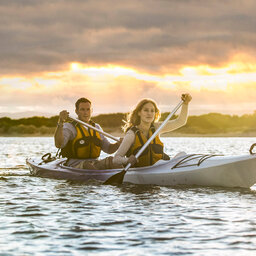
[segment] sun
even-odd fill
[[[70,65],[70,70],[73,71],[78,71],[82,69],[82,65],[81,64],[76,62],[72,62]]]

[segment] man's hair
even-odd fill
[[[91,101],[89,99],[82,97],[84,98],[79,98],[76,102],[75,104],[76,108],[76,110],[79,110],[79,104],[82,103],[87,103],[87,102],[91,104]]]

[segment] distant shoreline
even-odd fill
[[[162,134],[163,137],[256,137],[256,110],[255,113],[251,115],[235,116],[225,115],[217,113],[210,113],[206,115],[196,116],[189,116],[186,125],[172,132]],[[13,120],[9,118],[0,118],[0,136],[5,137],[52,137],[55,131],[58,120],[58,116],[54,116],[49,118],[41,117],[24,118],[16,120]],[[93,117],[93,121],[97,123],[102,127],[104,131],[118,137],[124,137],[124,133],[121,129],[125,115],[124,113],[117,113],[115,114],[100,115]],[[168,112],[162,114],[161,120],[164,120],[168,114]]]
[[[256,137],[256,132],[252,132],[254,133],[226,133],[210,134],[186,134],[178,133],[174,133],[170,136],[169,135],[165,136],[163,135],[162,137]]]

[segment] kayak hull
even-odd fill
[[[128,170],[124,178],[124,182],[136,184],[153,184],[163,186],[188,185],[210,186],[233,187],[238,187],[249,188],[256,183],[256,155],[232,156],[224,156],[208,155],[194,154],[192,155],[184,155],[168,161],[161,160],[152,166],[139,168],[132,168]],[[80,181],[97,180],[103,182],[113,175],[121,171],[121,169],[101,170],[89,170],[72,168],[64,165],[66,159],[58,159],[45,164],[42,160],[27,159],[27,164],[32,175],[47,178]]]

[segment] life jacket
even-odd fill
[[[158,135],[151,141],[151,142],[148,147],[144,150],[140,156],[139,155],[138,162],[133,166],[135,167],[139,167],[148,166],[152,165],[161,159],[165,159],[165,155],[163,151],[163,144],[160,139]],[[146,142],[148,140],[146,137],[137,127],[133,126],[131,129],[135,134],[135,140],[133,144],[127,152],[126,155],[128,157],[131,155],[136,155],[136,154]],[[149,136],[150,138],[155,131],[153,124],[150,128],[149,132]]]
[[[101,152],[102,144],[102,140],[100,134],[96,131],[90,128],[87,129],[83,126],[78,123],[74,122],[72,122],[72,123],[76,129],[77,134],[75,138],[67,143],[67,145],[61,150],[61,154],[63,157],[81,159],[91,159],[99,157],[99,156]],[[95,126],[94,122],[90,121],[90,125]]]

